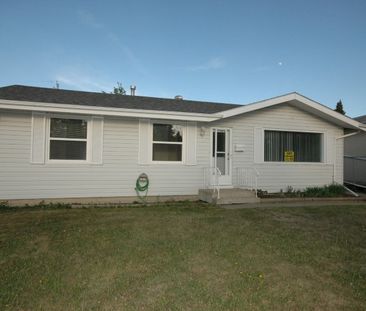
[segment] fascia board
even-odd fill
[[[288,102],[295,101],[299,102],[305,105],[315,111],[321,112],[323,115],[327,116],[329,121],[332,121],[345,127],[349,127],[353,129],[360,129],[360,123],[348,117],[338,113],[327,107],[304,96],[300,94],[296,93],[291,93],[281,96],[275,97],[270,99],[257,102],[236,108],[232,108],[221,113],[222,118],[226,118],[254,111],[276,105],[281,104]]]
[[[162,111],[135,109],[114,108],[77,105],[69,105],[54,103],[45,103],[24,101],[0,100],[0,108],[3,109],[15,110],[32,111],[44,112],[77,114],[98,115],[108,116],[125,117],[150,118],[160,119],[177,120],[197,121],[208,122],[217,120],[223,117],[219,114],[188,113],[182,112]]]

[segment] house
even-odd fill
[[[197,198],[198,190],[212,187],[261,189],[271,192],[277,192],[290,186],[296,189],[333,183],[343,183],[343,139],[346,131],[359,131],[359,123],[297,93],[292,93],[246,105],[223,104],[185,100],[180,97],[169,99],[138,96],[127,96],[14,85],[0,88],[0,200],[63,198],[123,198],[136,200],[135,182],[141,172],[147,174],[150,182],[148,192],[150,197]]]
[[[346,183],[355,185],[364,186],[361,188],[366,188],[366,131],[361,132],[346,138],[344,144],[345,155],[344,164],[344,178]],[[366,115],[363,116],[357,117],[356,116],[355,120],[363,124],[360,126],[366,129]]]

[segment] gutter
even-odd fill
[[[65,114],[67,113],[74,114],[108,116],[125,117],[148,118],[174,120],[210,122],[215,121],[222,118],[224,116],[218,113],[213,114],[195,113],[183,112],[165,111],[153,110],[133,109],[106,107],[75,105],[68,105],[56,103],[47,103],[20,101],[4,100],[0,99],[0,109],[14,110],[29,111],[42,112],[61,113]]]
[[[355,132],[348,134],[340,136],[335,138],[336,140],[341,139],[342,139],[356,135],[360,133],[362,131],[358,131],[356,132]]]

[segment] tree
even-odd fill
[[[344,111],[342,102],[343,101],[339,100],[336,105],[336,108],[334,110],[344,115],[345,115],[345,111]]]
[[[126,95],[126,91],[122,85],[122,83],[118,82],[117,81],[117,86],[113,87],[113,91],[111,92],[110,93],[110,94],[121,95]],[[102,91],[102,93],[107,93],[103,91]]]
[[[117,81],[117,85],[118,86],[114,87],[113,92],[113,94],[120,95],[126,95],[126,90],[123,88],[122,83],[118,82]]]

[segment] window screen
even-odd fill
[[[179,125],[171,124],[153,124],[153,161],[170,161],[181,162],[182,160],[183,129],[183,127]]]
[[[287,161],[292,162],[321,162],[322,154],[322,134],[318,133],[291,132],[281,131],[267,131],[266,129],[264,140],[264,161],[283,162]]]
[[[73,119],[51,118],[50,122],[50,126],[49,159],[54,160],[86,160],[87,156],[87,121],[83,120]]]

